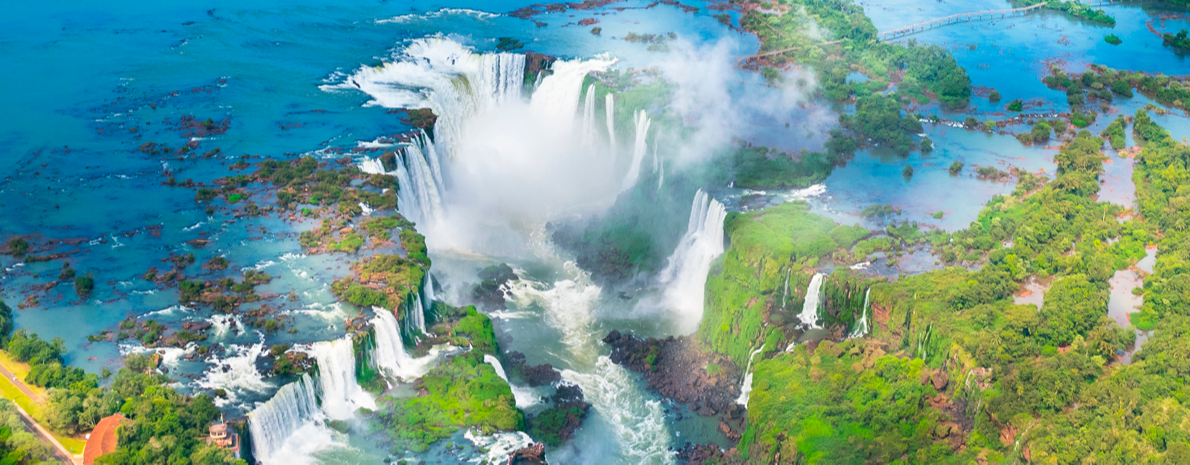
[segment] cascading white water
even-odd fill
[[[789,284],[792,271],[792,267],[787,270],[787,275],[784,282],[784,289],[782,297],[782,303],[781,307],[783,311],[786,308],[788,295],[789,295]]]
[[[605,95],[605,113],[611,151],[611,159],[614,160],[617,158],[617,146],[614,121],[614,100],[613,96],[610,92]]]
[[[482,54],[481,59],[478,87],[473,91],[486,94],[481,96],[481,111],[500,104],[512,99],[518,99],[523,95],[521,91],[526,60],[525,55],[510,53]]]
[[[362,172],[369,174],[388,174],[379,158],[374,159],[365,157],[360,163],[359,168]]]
[[[620,462],[635,464],[673,464],[675,460],[669,449],[671,437],[667,427],[664,409],[659,401],[654,400],[640,401],[641,393],[632,388],[634,383],[627,369],[615,364],[606,356],[599,356],[593,373],[580,373],[568,369],[562,371],[563,379],[579,386],[590,403],[612,430],[621,447]]]
[[[409,144],[395,152],[397,169],[390,171],[386,170],[379,158],[374,159],[364,158],[357,167],[363,172],[370,174],[388,174],[396,177],[398,186],[398,207],[404,216],[421,226],[429,226],[440,220],[443,215],[443,198],[445,191],[441,165],[433,141],[423,132]]]
[[[373,398],[360,387],[356,379],[354,349],[353,342],[350,335],[342,339],[317,342],[311,348],[319,370],[320,395],[322,411],[332,420],[345,420],[351,418],[360,407],[375,410],[376,406]]]
[[[488,110],[508,100],[520,98],[525,62],[524,55],[510,53],[476,54],[457,42],[443,38],[426,38],[411,41],[396,61],[377,66],[364,66],[339,85],[323,86],[324,90],[362,90],[373,98],[372,104],[392,108],[429,108],[437,117],[434,127],[434,138],[452,160],[456,155],[458,144],[464,137],[464,121],[472,115]]]
[[[428,138],[419,138],[417,142],[406,147],[397,168],[399,210],[416,223],[427,225],[433,224],[441,218],[443,209],[442,200],[442,189],[437,180],[433,169],[427,159],[427,150],[422,150],[428,142]]]
[[[422,335],[427,334],[425,325],[424,314],[424,306],[420,294],[414,293],[412,302],[408,302],[402,307],[405,312],[404,325],[406,333],[413,337],[419,337]],[[419,331],[421,333],[414,333],[413,330]]]
[[[583,145],[589,147],[594,143],[595,137],[594,128],[595,120],[595,84],[588,85],[585,97],[583,116],[582,141]]]
[[[433,308],[433,304],[436,299],[435,297],[433,285],[433,277],[427,272],[423,280],[422,293],[423,315],[422,313],[423,326],[424,328],[424,316],[426,312],[432,312]]]
[[[820,304],[820,299],[821,287],[824,275],[820,273],[816,273],[811,280],[807,289],[804,303],[802,311],[799,315],[799,319],[809,328],[820,328],[817,324],[818,320],[818,312]]]
[[[372,361],[376,368],[390,377],[402,377],[410,362],[410,358],[404,349],[398,322],[392,312],[384,308],[373,306],[373,310],[376,315],[371,321],[375,334],[375,346],[372,352]]]
[[[761,347],[751,353],[745,372],[745,376],[741,384],[741,393],[735,402],[738,404],[746,407],[749,399],[752,388],[753,373],[752,372],[752,365],[754,357],[764,349],[764,344]]]
[[[574,120],[576,113],[580,95],[583,90],[581,83],[590,72],[604,69],[615,62],[611,60],[602,60],[596,59],[583,61],[557,61],[552,65],[553,74],[543,80],[541,85],[533,94],[530,104],[531,108],[546,118],[557,121],[566,122],[566,128]]]
[[[863,337],[869,330],[867,318],[870,302],[870,294],[871,288],[869,287],[865,293],[865,299],[860,321],[857,324],[856,329],[848,336],[849,340],[851,338]]]
[[[508,384],[514,396],[516,406],[521,409],[538,404],[538,397],[530,390],[524,387],[515,385],[510,382],[504,369],[500,361],[490,354],[484,354],[484,361],[494,368],[498,376]]]
[[[304,372],[297,381],[284,386],[268,401],[248,413],[249,429],[251,434],[253,453],[256,459],[262,463],[271,463],[270,458],[283,447],[284,443],[302,426],[322,418],[322,413],[317,403],[316,383]]]
[[[640,110],[634,113],[634,119],[636,132],[633,150],[633,157],[628,171],[620,187],[621,192],[631,189],[635,185],[639,178],[641,168],[640,167],[647,150],[647,144],[646,139],[650,124],[650,120],[644,110]]]
[[[666,287],[665,299],[668,306],[683,316],[682,322],[685,330],[693,331],[702,317],[705,293],[705,285],[712,261],[724,252],[724,240],[723,223],[727,214],[726,207],[700,189],[696,194],[693,201],[687,230],[659,276],[660,283]]]

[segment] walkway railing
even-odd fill
[[[998,15],[1002,18],[1009,16],[1023,15],[1033,12],[1046,6],[1045,2],[1027,7],[1012,9],[991,10],[961,13],[941,18],[933,19],[901,28],[878,32],[877,38],[884,40],[923,31],[929,28],[944,26],[961,22],[969,22],[986,18],[991,19]],[[1090,0],[1082,3],[1087,6],[1092,7],[1107,5],[1121,2],[1126,0]]]

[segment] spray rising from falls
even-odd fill
[[[510,387],[514,396],[515,401],[517,408],[523,408],[538,404],[538,398],[533,391],[522,386],[517,386],[510,382],[500,361],[490,354],[484,354],[484,361],[493,367],[500,378],[504,380]]]
[[[823,280],[823,274],[817,272],[811,280],[807,289],[804,304],[802,311],[799,315],[801,322],[809,328],[820,328],[817,324],[818,320],[818,311],[820,303],[821,291],[821,287]]]
[[[741,384],[741,393],[735,402],[738,404],[746,407],[749,399],[752,388],[753,373],[752,372],[752,365],[754,357],[764,349],[764,344],[761,347],[751,353],[745,372],[744,378]]]
[[[609,136],[611,151],[611,158],[613,161],[616,157],[617,147],[614,122],[614,99],[612,93],[605,94],[605,107],[606,123]]]
[[[342,339],[314,343],[310,350],[319,366],[317,379],[304,373],[298,380],[283,387],[269,400],[248,414],[254,455],[263,464],[284,464],[289,465],[309,463],[313,453],[331,447],[344,447],[344,443],[335,439],[333,433],[322,424],[325,419],[346,420],[353,417],[358,408],[374,410],[376,406],[372,398],[356,382],[354,348],[351,336]]]
[[[724,240],[723,223],[727,214],[725,206],[701,190],[694,197],[687,230],[674,252],[669,258],[667,266],[660,274],[660,283],[666,286],[665,297],[667,304],[682,315],[687,331],[693,331],[702,317],[705,293],[705,283],[713,260],[724,252]]]
[[[270,463],[275,453],[282,451],[287,440],[301,428],[306,425],[315,423],[324,417],[317,403],[316,382],[307,374],[303,373],[297,381],[284,386],[269,400],[248,414],[254,456],[262,463]]]
[[[644,110],[640,110],[633,114],[636,129],[633,156],[631,164],[627,173],[620,187],[621,192],[631,189],[637,183],[640,173],[640,167],[647,149],[646,137],[650,126],[650,121]]]
[[[870,294],[871,288],[869,287],[865,293],[865,299],[862,311],[861,317],[855,329],[847,338],[853,338],[862,337],[868,333],[869,329],[867,318],[870,302]]]

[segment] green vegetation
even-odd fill
[[[932,140],[926,135],[920,143],[920,149],[921,153],[929,153],[933,151],[934,147]]]
[[[854,115],[844,114],[839,119],[842,127],[856,134],[860,140],[870,139],[880,145],[888,147],[901,155],[906,155],[918,146],[910,135],[924,132],[921,123],[911,115],[902,115],[901,106],[896,93],[886,96],[875,94],[861,97],[856,100],[856,111]]]
[[[424,393],[415,397],[383,397],[378,402],[379,409],[371,419],[372,428],[384,431],[394,443],[393,454],[405,450],[426,451],[431,443],[445,438],[462,428],[476,427],[483,435],[499,431],[524,430],[524,414],[517,408],[509,385],[497,375],[493,367],[484,362],[482,351],[471,351],[454,357],[440,364],[420,379]],[[488,336],[494,339],[489,326]]]
[[[755,343],[775,328],[765,329],[765,314],[778,315],[775,326],[791,323],[805,298],[795,294],[782,299],[785,277],[789,275],[791,292],[804,290],[810,279],[807,269],[817,263],[819,257],[827,256],[841,249],[848,249],[870,233],[860,226],[837,226],[829,219],[809,213],[809,206],[803,202],[792,202],[749,214],[729,213],[724,226],[725,234],[731,238],[731,248],[724,254],[721,264],[713,267],[707,283],[707,305],[696,336],[709,350],[729,356],[737,366],[745,366]]]
[[[16,404],[7,399],[0,399],[0,464],[9,465],[34,464],[43,462],[51,463],[53,456],[49,445],[41,441],[39,437],[25,430],[25,426],[17,409]]]
[[[1172,108],[1186,109],[1185,103],[1190,101],[1190,84],[1183,77],[1173,77],[1158,73],[1154,74],[1116,70],[1100,65],[1092,64],[1090,69],[1077,76],[1069,75],[1059,68],[1055,67],[1051,70],[1051,75],[1042,80],[1048,87],[1059,90],[1065,90],[1069,96],[1078,96],[1076,100],[1087,100],[1095,98],[1105,102],[1111,102],[1114,95],[1130,99],[1133,95],[1133,89],[1165,106]]]
[[[1101,9],[1094,9],[1086,4],[1078,2],[1077,0],[1024,0],[1018,3],[1024,4],[1021,6],[1030,6],[1041,3],[1045,4],[1046,8],[1064,12],[1076,17],[1110,26],[1115,26],[1116,20]]]
[[[466,337],[472,345],[473,351],[494,355],[499,355],[498,347],[491,319],[487,316],[478,312],[474,306],[469,306],[464,308],[465,316],[458,321],[452,332],[453,336]]]
[[[74,280],[74,287],[77,295],[81,298],[85,298],[90,295],[94,288],[94,279],[92,274],[89,273],[85,275],[77,276]]]
[[[790,339],[781,322],[797,313],[808,276],[804,268],[843,245],[830,240],[833,223],[789,206],[730,216],[726,227],[733,244],[707,280],[708,306],[697,335],[707,349],[742,360],[761,339],[772,354],[755,362],[748,427],[738,447],[748,463],[774,463],[794,456],[808,463],[898,462],[938,463],[1007,462],[1074,463],[1084,461],[1131,463],[1180,463],[1190,452],[1190,439],[1182,426],[1190,414],[1181,402],[1190,392],[1181,380],[1190,374],[1190,280],[1184,270],[1190,261],[1190,203],[1185,201],[1190,175],[1190,148],[1172,140],[1142,109],[1132,120],[1134,137],[1143,147],[1135,165],[1139,217],[1122,223],[1115,218],[1123,211],[1111,203],[1092,201],[1103,167],[1102,140],[1083,130],[1065,142],[1056,158],[1057,178],[1045,184],[1029,173],[1020,173],[1017,191],[989,202],[968,230],[928,233],[905,223],[855,245],[854,255],[894,249],[898,242],[930,241],[944,260],[983,265],[978,271],[954,267],[872,284],[840,267],[824,281],[823,323],[851,328],[847,315],[857,315],[854,296],[871,287],[871,331],[866,337],[780,351]],[[1106,314],[1109,277],[1140,259],[1152,243],[1160,248],[1153,274],[1145,277],[1143,312],[1132,315],[1133,322],[1156,330],[1128,367],[1113,362],[1134,340],[1133,328],[1119,328]],[[1012,295],[1028,277],[1051,278],[1042,307],[1012,304]],[[1119,118],[1108,137],[1121,133],[1126,122]],[[784,276],[792,276],[788,300],[783,292]]]
[[[1013,99],[1006,108],[1010,111],[1019,112],[1023,111],[1023,101],[1020,99]]]
[[[1123,42],[1122,41],[1119,37],[1113,34],[1108,34],[1110,35],[1105,36],[1105,42],[1106,42],[1113,45],[1119,45]]]
[[[29,245],[27,241],[20,237],[12,237],[7,243],[9,253],[16,257],[21,257],[25,255],[29,249]]]
[[[874,41],[877,30],[860,6],[849,0],[794,0],[789,2],[794,8],[787,14],[765,13],[755,9],[748,10],[740,19],[741,28],[758,35],[762,43],[759,53],[781,52],[766,57],[764,61],[779,67],[793,61],[817,70],[825,97],[839,102],[853,95],[861,96],[886,88],[892,81],[892,70],[904,69],[905,73],[898,86],[902,93],[922,103],[928,102],[933,94],[948,108],[961,108],[966,106],[971,96],[970,80],[966,73],[946,50],[936,46],[920,46],[912,39],[906,47]],[[846,76],[855,71],[861,71],[872,79],[867,82],[847,82]],[[809,32],[819,28],[829,32],[825,37]],[[839,59],[832,59],[832,55],[838,55]]]
[[[512,51],[517,50],[523,48],[525,44],[519,40],[509,37],[500,37],[496,46],[496,49],[502,51]]]
[[[902,172],[903,178],[907,181],[911,180],[914,173],[914,168],[910,165],[905,165],[905,166]]]
[[[1124,149],[1126,144],[1125,133],[1125,129],[1128,123],[1126,118],[1121,114],[1110,124],[1103,131],[1100,136],[1108,140],[1113,148],[1117,150]]]
[[[956,161],[952,163],[948,169],[950,175],[955,176],[959,174],[962,170],[964,166],[964,162]]]
[[[1163,44],[1181,50],[1190,50],[1190,37],[1188,37],[1189,31],[1184,29],[1176,34],[1166,33],[1162,34]]]
[[[735,187],[762,190],[804,188],[822,181],[830,174],[834,167],[833,163],[825,155],[817,153],[806,153],[796,156],[792,156],[779,150],[762,147],[755,147],[745,144],[735,150]]]

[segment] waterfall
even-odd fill
[[[509,380],[501,363],[497,358],[489,354],[484,354],[484,361],[493,367],[499,377],[505,381],[509,386],[514,396],[516,406],[522,409],[538,403],[537,397],[532,391],[520,386],[513,385]]]
[[[786,278],[784,282],[784,289],[782,299],[782,303],[781,307],[783,311],[787,305],[787,300],[789,292],[789,284],[792,271],[792,267],[787,270],[787,274]]]
[[[605,69],[612,64],[614,60],[603,60],[595,59],[583,61],[556,61],[552,67],[553,73],[542,80],[540,87],[534,93],[530,102],[530,108],[549,119],[562,122],[568,126],[573,123],[577,110],[580,95],[583,91],[582,84],[587,75],[591,72]]]
[[[647,143],[646,139],[650,123],[647,113],[643,110],[639,110],[634,113],[635,130],[636,128],[632,162],[628,171],[621,185],[621,192],[631,189],[636,183],[640,174],[640,167],[647,149]]]
[[[867,334],[869,330],[869,326],[867,320],[868,311],[870,303],[870,294],[871,288],[869,287],[865,293],[865,299],[860,321],[858,323],[855,330],[848,336],[848,339],[852,338],[861,337]]]
[[[358,167],[362,172],[370,174],[387,174],[396,176],[398,185],[398,206],[401,213],[415,223],[426,227],[443,217],[443,199],[445,192],[441,164],[434,143],[423,131],[413,142],[396,152],[396,171],[386,171],[379,158],[374,159],[366,158],[360,162]]]
[[[390,377],[404,378],[405,370],[409,368],[411,359],[404,349],[399,325],[392,312],[383,307],[372,307],[376,317],[370,320],[375,332],[375,346],[372,352],[372,361],[378,370]]]
[[[821,287],[824,275],[820,273],[816,273],[813,277],[807,289],[802,312],[798,315],[803,324],[810,328],[820,328],[817,324],[818,318],[818,311],[820,303],[820,297]]]
[[[433,304],[435,300],[435,296],[433,286],[433,277],[427,272],[424,278],[422,290],[422,295],[421,304],[422,302],[421,327],[424,334],[425,332],[425,313],[433,311]]]
[[[609,141],[611,149],[611,159],[614,160],[617,158],[617,146],[614,123],[614,100],[613,96],[610,92],[605,95],[605,110],[606,120],[609,137]]]
[[[441,175],[435,176],[435,171],[427,158],[427,154],[430,150],[420,142],[428,140],[427,138],[419,138],[418,143],[411,144],[405,148],[403,156],[399,156],[397,172],[399,190],[398,195],[399,208],[405,216],[424,227],[439,220],[442,215],[442,195],[443,191],[437,180]]]
[[[484,104],[482,110],[495,105],[501,104],[509,100],[521,98],[521,92],[526,59],[524,55],[511,53],[495,53],[482,55],[479,73],[479,83],[477,92],[481,92]]]
[[[319,373],[321,408],[328,418],[335,420],[345,420],[351,418],[358,408],[376,409],[375,401],[357,383],[355,369],[354,345],[350,335],[341,339],[314,343],[311,350],[317,362]]]
[[[752,372],[752,364],[754,357],[764,349],[763,343],[762,346],[751,353],[745,372],[745,376],[741,385],[741,395],[737,398],[736,403],[743,406],[746,408],[752,388],[753,373]]]
[[[687,230],[659,276],[660,283],[666,286],[665,297],[668,304],[683,315],[688,323],[696,325],[701,318],[703,311],[706,281],[712,261],[724,252],[724,242],[723,225],[727,212],[723,205],[700,189],[696,194],[693,201]]]
[[[323,90],[362,90],[372,97],[371,105],[379,105],[388,108],[429,108],[437,117],[434,127],[434,139],[452,160],[457,157],[458,142],[463,140],[466,119],[510,100],[520,99],[526,59],[524,55],[512,53],[477,54],[455,41],[443,37],[412,40],[394,62],[385,63],[381,66],[364,66],[339,85],[321,86]]]
[[[584,146],[590,146],[594,143],[595,135],[594,131],[595,117],[595,84],[590,84],[586,92],[583,114],[583,125],[581,137]]]
[[[318,408],[315,383],[308,374],[303,373],[297,381],[284,386],[268,401],[247,414],[248,418],[254,456],[262,463],[269,463],[268,458],[281,449],[288,438],[304,425],[322,417],[322,413]]]
[[[411,301],[406,301],[402,308],[405,312],[405,322],[404,329],[412,338],[420,336],[412,331],[415,329],[419,331],[421,335],[427,334],[424,316],[425,310],[420,294],[414,293]]]
[[[660,138],[655,135],[653,141],[654,139],[653,153],[654,167],[654,171],[659,173],[659,178],[658,182],[657,191],[660,192],[663,186],[664,178],[664,169],[662,160],[658,156],[657,149],[658,139]]]
[[[387,174],[380,159],[378,158],[373,159],[369,158],[364,158],[361,162],[359,166],[360,171],[367,174]]]

